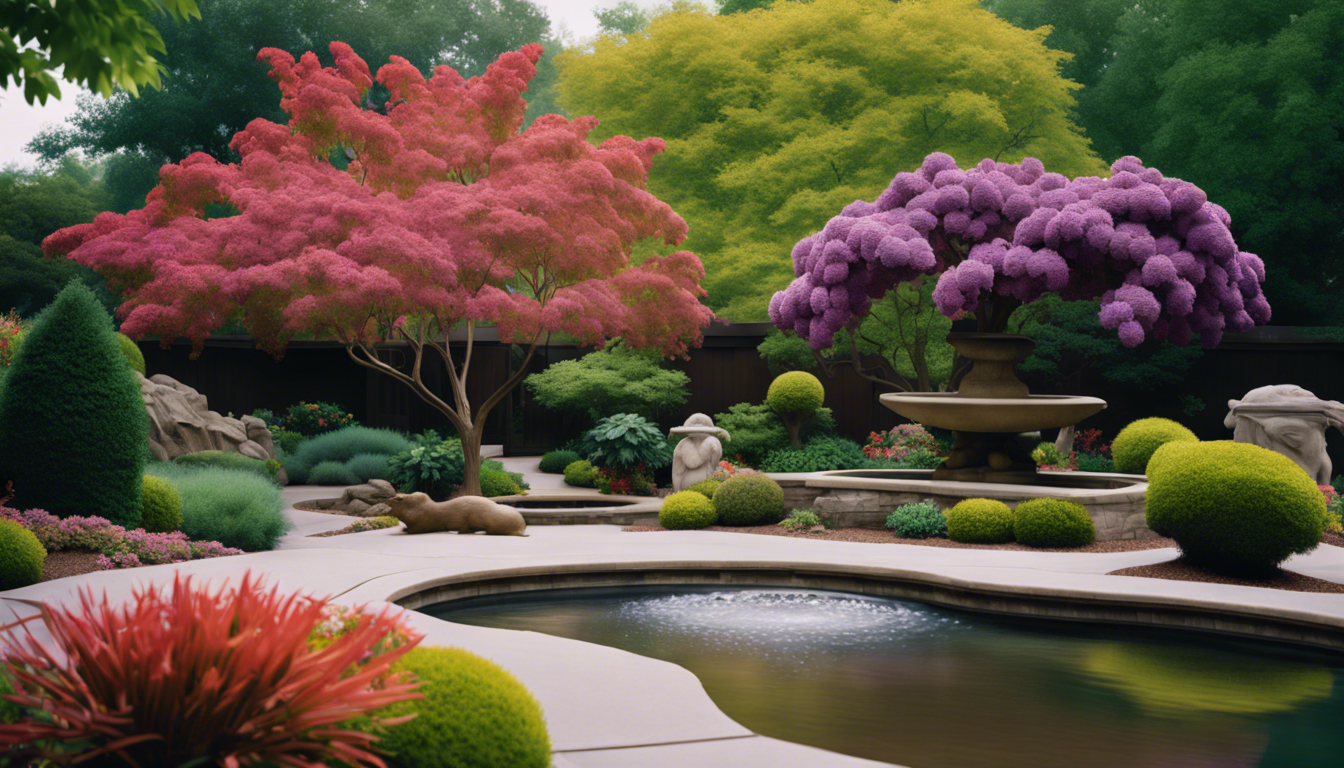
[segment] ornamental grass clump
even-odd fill
[[[1161,418],[1145,418],[1130,423],[1118,434],[1111,446],[1112,457],[1117,472],[1129,474],[1145,474],[1150,459],[1159,448],[1170,442],[1199,442],[1196,435],[1178,422]]]
[[[330,618],[327,601],[263,588],[258,579],[246,573],[235,586],[210,590],[178,575],[170,588],[139,587],[131,600],[114,607],[106,595],[96,599],[90,587],[79,592],[79,604],[70,608],[34,603],[40,614],[9,625],[0,663],[16,692],[8,700],[25,711],[17,723],[0,723],[0,745],[12,750],[5,755],[19,761],[62,757],[49,744],[88,742],[79,759],[140,766],[233,765],[271,764],[305,766],[341,763],[365,768],[386,768],[373,749],[374,735],[341,725],[345,722],[418,697],[413,680],[390,669],[420,641],[391,610],[359,615],[326,644],[313,642],[318,625]],[[52,639],[44,642],[31,631],[19,634],[31,621],[40,621]]]
[[[1060,499],[1036,498],[1020,502],[1013,511],[1013,534],[1018,543],[1037,548],[1072,548],[1085,546],[1095,541],[1095,527],[1087,508],[1075,502]]]
[[[180,455],[172,459],[173,463],[194,467],[212,467],[250,471],[268,480],[274,480],[280,466],[272,461],[261,460],[231,451],[216,451],[212,450]]]
[[[1290,459],[1278,453],[1250,444],[1227,441],[1169,443],[1159,448],[1150,461],[1145,506],[1147,525],[1158,534],[1175,539],[1187,561],[1224,573],[1258,575],[1271,573],[1289,556],[1309,552],[1319,544],[1328,519],[1325,498],[1311,477]]]
[[[713,525],[718,521],[713,502],[702,494],[691,490],[670,494],[663,502],[659,514],[659,525],[670,530],[685,530],[700,529]]]
[[[948,537],[953,541],[962,543],[991,544],[1008,543],[1014,541],[1014,522],[1012,509],[1006,504],[997,500],[980,498],[964,499],[946,512]]]
[[[291,482],[298,483],[316,482],[310,479],[309,474],[314,467],[323,462],[332,462],[344,465],[359,454],[372,454],[390,457],[410,451],[413,447],[412,442],[397,432],[385,429],[352,426],[335,430],[304,440],[286,460],[285,468]],[[458,453],[462,452],[458,442]]]
[[[251,552],[272,550],[292,525],[283,514],[284,504],[279,487],[252,472],[210,467],[196,468],[161,462],[148,465],[145,473],[166,479],[183,498],[183,519],[181,531],[192,539],[200,541],[216,541],[226,546]]]
[[[939,506],[935,502],[927,501],[899,506],[887,517],[885,524],[898,538],[923,539],[948,536],[948,520]]]

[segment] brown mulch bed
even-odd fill
[[[1274,575],[1259,579],[1249,579],[1232,577],[1213,572],[1189,563],[1182,558],[1155,564],[1128,568],[1112,571],[1109,575],[1117,575],[1257,587],[1299,592],[1344,594],[1344,584],[1324,580],[1280,569]]]
[[[776,525],[742,527],[711,526],[702,530],[723,532],[781,536],[796,538],[867,543],[900,544],[948,548],[1048,552],[1091,553],[1108,553],[1146,550],[1175,547],[1175,542],[1170,539],[1162,538],[1097,542],[1084,547],[1068,549],[1054,549],[1034,548],[1015,543],[1003,544],[967,544],[939,538],[929,539],[906,539],[895,537],[890,531],[854,528],[829,529],[815,532],[794,532]],[[628,532],[654,532],[669,530],[659,526],[629,526],[621,529]]]
[[[82,551],[69,550],[49,553],[44,561],[41,582],[49,581],[70,576],[82,575],[100,570],[97,565],[98,553]]]

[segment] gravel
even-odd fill
[[[781,536],[794,538],[867,543],[900,544],[949,548],[1047,552],[1102,553],[1137,551],[1176,547],[1175,542],[1166,538],[1123,540],[1099,542],[1083,547],[1068,549],[1054,549],[1034,548],[1015,543],[1003,544],[965,544],[942,538],[920,539],[910,539],[898,538],[888,531],[856,528],[827,529],[818,531],[794,532],[776,525],[743,527],[712,526],[703,530],[723,532]],[[659,526],[628,526],[621,530],[629,532],[655,532],[669,530]]]
[[[1317,593],[1344,593],[1344,584],[1324,580],[1280,569],[1273,575],[1258,579],[1236,578],[1213,572],[1189,563],[1183,558],[1150,565],[1133,567],[1113,571],[1108,575],[1118,575],[1258,587],[1290,591]]]

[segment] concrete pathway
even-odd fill
[[[1118,568],[1164,561],[1176,555],[1173,549],[1107,554],[1040,553],[839,542],[701,531],[626,534],[615,526],[535,526],[526,538],[436,534],[409,536],[396,529],[313,539],[309,534],[344,527],[350,518],[291,509],[287,511],[297,526],[274,552],[72,577],[0,594],[0,624],[14,615],[32,615],[34,609],[9,597],[69,604],[80,587],[91,586],[117,601],[127,599],[136,585],[169,584],[178,572],[219,585],[251,569],[282,588],[375,607],[450,581],[531,571],[553,573],[587,566],[639,570],[690,563],[733,567],[768,566],[784,570],[816,567],[890,576],[912,575],[953,584],[1000,587],[1023,593],[1044,591],[1096,598],[1120,597],[1137,604],[1225,606],[1328,621],[1344,627],[1344,596],[1103,575]],[[558,768],[682,768],[850,768],[884,765],[755,735],[720,712],[693,675],[679,666],[606,647],[546,635],[459,625],[411,612],[408,619],[426,635],[426,644],[459,646],[491,659],[518,676],[543,705]],[[1325,546],[1289,562],[1292,570],[1344,582],[1344,549]],[[287,503],[331,495],[329,488],[299,486],[283,490]]]

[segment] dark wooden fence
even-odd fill
[[[213,410],[241,415],[263,407],[279,412],[298,401],[332,401],[346,406],[365,425],[412,431],[446,428],[448,421],[397,381],[356,365],[335,342],[295,342],[279,362],[255,348],[249,337],[221,337],[208,340],[202,356],[189,360],[190,344],[182,341],[162,350],[156,341],[141,341],[149,373],[164,373],[205,393]],[[1080,393],[1104,398],[1109,408],[1081,425],[1102,429],[1109,438],[1132,419],[1155,415],[1178,419],[1205,439],[1230,439],[1231,433],[1223,425],[1227,401],[1259,386],[1288,383],[1299,385],[1326,399],[1344,399],[1344,343],[1310,338],[1290,328],[1269,327],[1227,337],[1217,349],[1206,351],[1179,388],[1142,396],[1099,381],[1085,380]],[[692,395],[685,411],[662,420],[664,429],[680,423],[692,412],[719,413],[740,402],[762,402],[773,375],[755,349],[771,326],[761,323],[711,326],[702,346],[672,365],[690,376]],[[504,445],[507,455],[538,454],[557,445],[584,427],[583,415],[550,412],[536,405],[521,385],[487,418],[485,443]],[[823,380],[840,432],[862,443],[872,430],[892,427],[901,420],[877,401],[884,389],[844,368],[835,377]],[[491,328],[479,332],[468,388],[477,404],[522,362],[519,349],[498,343]],[[589,351],[557,344],[541,350],[529,367],[534,371]],[[430,387],[446,393],[446,372],[440,361],[431,359],[423,377]],[[1344,472],[1344,439],[1329,440],[1337,469]],[[1206,404],[1202,411],[1188,413],[1181,396],[1193,396]],[[406,352],[392,347],[381,354],[398,363]]]

